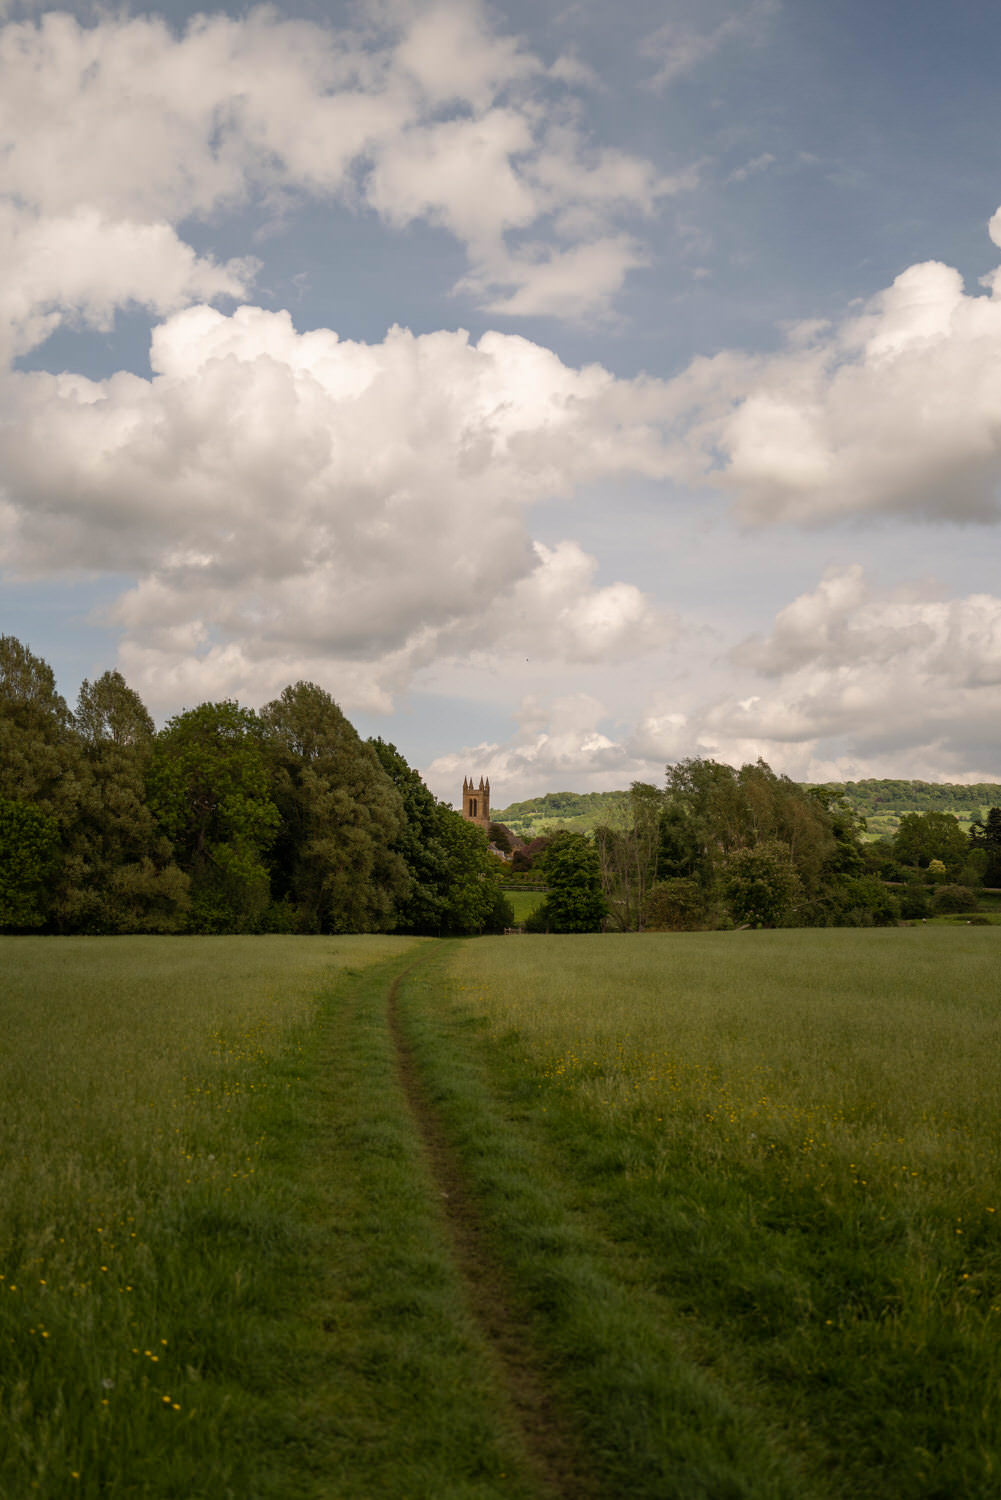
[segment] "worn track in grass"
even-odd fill
[[[592,1468],[582,1453],[578,1438],[548,1389],[544,1365],[525,1322],[514,1311],[503,1273],[489,1247],[487,1230],[469,1191],[457,1154],[424,1087],[414,1054],[400,1020],[399,989],[418,965],[414,964],[394,979],[387,993],[387,1025],[395,1052],[399,1084],[419,1133],[432,1180],[438,1190],[454,1260],[466,1291],[468,1306],[484,1336],[522,1441],[527,1462],[544,1494],[583,1500],[599,1495]]]

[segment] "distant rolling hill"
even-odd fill
[[[602,824],[627,824],[630,818],[628,790],[593,793],[556,792],[522,802],[512,803],[506,809],[490,812],[493,820],[504,825],[522,837],[530,837],[564,828],[587,833]]]
[[[973,819],[982,817],[990,806],[1001,806],[1001,783],[955,784],[886,779],[823,784],[841,793],[857,813],[866,819],[869,837],[891,837],[904,812],[942,811],[954,814],[965,829]],[[629,822],[629,792],[621,791],[582,793],[558,792],[516,803],[492,813],[493,818],[524,838],[564,828],[587,833],[601,824],[621,825]]]

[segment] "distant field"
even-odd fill
[[[520,926],[531,914],[545,899],[545,891],[507,889],[504,895],[511,905],[514,915],[515,924]]]

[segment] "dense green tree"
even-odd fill
[[[966,860],[957,877],[958,883],[972,888],[983,886],[986,882],[985,878],[991,867],[990,853],[985,849],[972,846],[968,852]]]
[[[52,669],[13,636],[0,636],[0,798],[29,804],[55,823],[59,842],[51,863],[43,892],[37,893],[36,904],[46,927],[57,932],[85,929],[89,918],[99,904],[94,888],[92,860],[87,825],[82,813],[92,790],[92,780],[70,712],[56,688]]]
[[[857,875],[834,875],[811,902],[801,909],[804,925],[868,927],[894,925],[902,913],[899,901],[878,876],[867,874]],[[924,885],[919,882],[923,900],[927,901]],[[916,912],[917,916],[925,914],[925,908]]]
[[[643,928],[653,931],[689,931],[701,929],[708,925],[708,915],[706,892],[698,881],[689,877],[669,877],[654,884],[647,894],[643,914]]]
[[[484,833],[472,823],[446,808],[451,816],[444,819],[443,836],[450,872],[447,901],[440,932],[443,936],[502,932],[504,928],[513,924],[513,911],[499,884],[502,871],[495,856],[490,853]]]
[[[815,899],[833,877],[859,874],[863,866],[857,819],[836,792],[808,791],[783,776],[778,776],[762,761],[736,769],[707,759],[693,759],[667,768],[667,781],[657,860],[657,879],[694,878],[700,882],[708,901],[723,880],[736,853],[780,845],[793,869],[804,900]]]
[[[905,883],[899,895],[899,908],[901,917],[905,920],[919,920],[927,917],[931,910],[930,893],[926,883],[914,872]]]
[[[94,746],[106,745],[147,750],[151,747],[155,732],[154,722],[138,694],[131,689],[118,671],[107,671],[93,683],[85,678],[80,689],[75,716],[77,730],[87,744]]]
[[[300,930],[319,932],[357,932],[391,930],[396,919],[397,902],[406,898],[409,882],[406,865],[396,847],[405,825],[403,802],[372,746],[363,742],[328,692],[314,684],[299,682],[262,710],[261,719],[268,732],[273,794],[281,815],[281,831],[274,850],[272,865],[275,898],[292,904]]]
[[[973,912],[977,910],[977,898],[969,888],[954,884],[940,886],[935,890],[932,900],[932,910],[937,914]]]
[[[510,833],[504,825],[491,821],[488,832],[488,841],[495,848],[511,855],[513,846]]]
[[[393,846],[404,860],[409,878],[409,888],[398,900],[395,931],[436,936],[466,935],[499,930],[513,922],[513,914],[500,889],[497,862],[490,857],[486,839],[478,828],[435,797],[394,746],[376,738],[370,742],[383,769],[402,799],[405,822]]]
[[[982,851],[986,856],[981,877],[984,884],[990,887],[1001,887],[1001,806],[991,806],[985,820],[975,820],[970,830],[970,842],[976,852]]]
[[[875,875],[884,880],[893,881],[903,879],[903,871],[894,854],[892,843],[887,839],[878,839],[862,844],[859,850],[864,872]]]
[[[58,857],[59,831],[55,820],[30,803],[21,800],[0,798],[0,931],[35,930],[44,924],[47,907],[45,896],[46,885]]]
[[[161,830],[172,843],[178,864],[191,880],[191,926],[199,932],[250,931],[259,926],[270,896],[265,855],[273,843],[279,824],[279,813],[272,800],[264,749],[265,731],[256,714],[230,701],[207,703],[172,718],[154,741],[148,780],[150,805]]]
[[[788,846],[777,840],[766,840],[753,846],[737,849],[729,857],[722,872],[721,887],[723,897],[734,923],[756,927],[774,927],[789,914],[803,891]]]
[[[661,841],[661,824],[664,807],[664,793],[648,783],[634,782],[631,786],[628,805],[618,827],[599,825],[594,834],[604,893],[611,923],[620,930],[639,930],[643,927],[647,893],[657,876],[658,858]]]
[[[581,933],[601,930],[608,908],[602,889],[600,863],[595,845],[585,835],[561,831],[553,836],[546,850],[543,867],[548,889],[545,901],[538,907],[527,925],[532,930],[541,930],[556,933]]]
[[[941,860],[949,874],[956,875],[966,861],[969,849],[969,842],[954,814],[938,811],[903,814],[893,840],[894,855],[902,866],[926,870],[934,859]]]
[[[80,810],[80,825],[86,839],[95,906],[88,915],[88,929],[111,932],[173,932],[183,927],[189,907],[189,878],[175,865],[171,842],[157,826],[147,799],[147,781],[153,756],[154,722],[139,697],[116,670],[82,684],[74,717],[91,777]]]

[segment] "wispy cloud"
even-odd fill
[[[755,0],[750,6],[729,16],[709,30],[700,30],[683,22],[667,21],[641,43],[640,55],[656,64],[654,73],[645,81],[647,87],[658,89],[666,86],[677,78],[693,71],[729,44],[738,41],[762,42],[767,24],[779,9],[778,0]]]

